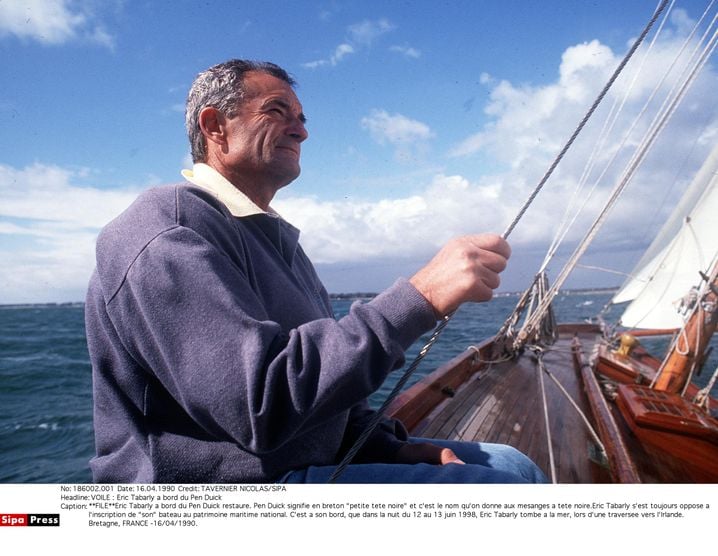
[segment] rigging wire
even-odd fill
[[[624,171],[621,179],[615,187],[606,204],[575,251],[558,276],[542,306],[542,310],[545,310],[579,260],[583,255],[605,220],[610,210],[614,205],[635,173],[651,147],[660,133],[665,127],[685,95],[689,87],[709,58],[716,46],[717,30],[704,49],[688,75],[670,102],[664,102],[665,110],[654,121],[649,131]],[[523,344],[535,330],[541,315],[538,313],[531,316],[531,322],[525,324],[519,338],[515,344],[516,349]]]
[[[627,132],[604,170],[594,182],[587,194],[583,196],[583,201],[577,210],[573,210],[575,201],[586,184],[595,165],[598,154],[604,147],[622,112],[655,45],[668,19],[676,1],[672,0],[661,21],[633,76],[631,81],[621,99],[616,98],[607,118],[595,143],[590,156],[585,165],[571,199],[567,205],[566,210],[552,242],[538,272],[545,271],[569,231],[575,223],[579,215],[584,209],[593,195],[606,171],[613,163],[618,153],[629,137],[633,127]],[[673,67],[672,63],[655,89],[657,91]],[[684,48],[700,24],[699,20],[691,34],[684,43]],[[569,214],[573,215],[569,222]],[[680,56],[680,51],[676,59]],[[650,103],[650,98],[646,103]]]
[[[627,64],[632,57],[668,4],[669,0],[662,0],[654,13],[639,36],[624,57],[596,99],[567,142],[519,211],[503,233],[502,238],[507,239],[535,199],[569,149]],[[379,423],[390,404],[394,400],[421,362],[426,356],[454,315],[455,310],[442,318],[429,339],[412,363],[404,372],[382,405],[374,414],[364,430],[357,439],[329,478],[330,483],[335,482],[359,451]]]
[[[636,40],[598,96],[565,145],[521,208],[516,216],[501,236],[506,239],[521,219],[576,139],[605,96],[647,35],[660,15],[668,4],[668,0],[663,0],[642,32]]]
[[[595,270],[618,275],[637,280],[647,282],[647,280],[639,278],[638,276],[627,272],[624,272],[609,268],[600,266],[593,265],[577,264],[576,267],[591,270]]]
[[[706,40],[718,18],[716,14],[686,62],[686,67],[681,75],[665,98],[652,123],[623,173],[629,181],[638,166],[633,163],[642,161],[648,146],[650,146],[675,110],[690,83],[694,80],[697,73],[703,66],[712,52],[709,44],[716,39]],[[597,185],[602,179],[644,114],[669,74],[678,61],[705,19],[715,0],[711,0],[709,5],[684,42],[681,48],[645,103],[643,108],[629,129],[624,135],[619,147],[592,187],[591,192],[595,189]],[[561,273],[562,278],[557,280],[554,287],[541,305],[541,310],[527,317],[520,333],[523,337],[519,343],[522,344],[537,326],[537,321],[541,320],[559,288],[585,251],[585,247],[577,259],[569,259]],[[547,254],[545,261],[546,266],[555,253],[559,245],[555,245],[553,253]],[[503,335],[512,330],[505,323],[499,334]],[[518,322],[520,314],[510,316],[507,322]],[[615,204],[618,196],[609,198],[607,206]],[[695,61],[695,59],[701,47],[707,41],[709,43]],[[587,246],[596,234],[592,234],[584,239]],[[518,304],[515,313],[523,310]],[[692,71],[687,70],[692,62],[693,66]],[[621,186],[621,193],[628,182]],[[586,200],[580,210],[586,206]],[[601,219],[600,215],[594,225]],[[574,221],[579,215],[575,214]],[[676,91],[681,83],[681,88]]]

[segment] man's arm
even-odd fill
[[[193,420],[217,438],[233,441],[252,453],[269,452],[293,437],[298,432],[339,416],[378,388],[389,372],[402,364],[404,351],[422,333],[430,329],[435,319],[422,296],[406,281],[397,284],[367,304],[355,304],[349,315],[338,321],[328,318],[312,321],[286,332],[268,318],[245,273],[212,244],[188,228],[176,227],[158,236],[137,257],[117,294],[107,303],[107,310],[128,352],[146,369],[150,370]]]
[[[438,317],[451,313],[462,303],[468,301],[486,301],[492,298],[493,291],[499,284],[499,273],[505,269],[511,251],[504,239],[494,235],[479,235],[458,238],[449,243],[423,268],[409,280],[430,303]],[[357,456],[356,462],[380,461],[400,463],[428,463],[432,464],[463,463],[452,450],[427,443],[406,443],[406,430],[402,427],[396,432],[394,421],[385,420],[377,428]],[[348,439],[354,438],[360,434],[373,412],[367,409],[362,412],[353,410],[352,414],[356,422],[350,424]]]
[[[448,243],[429,263],[412,277],[410,281],[432,305],[438,318],[454,312],[462,303],[469,301],[477,302],[490,300],[500,283],[499,275],[506,267],[511,250],[507,242],[499,236],[488,234],[456,238]],[[396,463],[427,463],[441,465],[452,463],[464,464],[451,449],[437,446],[430,443],[405,443],[397,450],[395,458]]]

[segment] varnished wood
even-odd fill
[[[640,346],[634,349],[630,357],[621,356],[613,352],[609,346],[601,345],[598,350],[597,369],[598,373],[611,379],[621,383],[642,383],[646,384],[651,383],[661,362],[651,356]]]
[[[711,475],[693,464],[686,465],[662,448],[668,441],[686,452],[692,451],[683,440],[678,442],[666,440],[667,431],[658,431],[651,442],[645,439],[645,431],[623,417],[619,407],[604,398],[594,372],[610,361],[624,382],[634,383],[655,372],[660,362],[640,347],[629,357],[616,359],[602,346],[599,327],[584,324],[576,326],[561,326],[558,342],[547,349],[543,358],[547,371],[557,378],[586,415],[605,445],[611,469],[592,460],[590,447],[596,444],[573,407],[548,376],[544,374],[553,451],[558,482],[598,483],[615,481],[634,482],[672,482],[713,480]],[[477,349],[467,350],[408,390],[392,404],[389,414],[403,420],[412,435],[457,440],[504,443],[515,447],[527,455],[549,475],[550,465],[547,431],[544,421],[537,362],[528,351],[515,360],[486,364],[492,345],[486,341]],[[571,349],[575,337],[596,354],[595,367],[591,367],[582,356],[578,357]],[[700,454],[693,457],[715,462],[711,451],[698,447]]]
[[[454,397],[441,399],[434,408],[417,421],[417,411],[404,409],[395,402],[393,415],[411,415],[413,426],[408,426],[410,433],[428,437],[509,444],[527,454],[550,475],[547,438],[542,406],[536,361],[527,355],[516,360],[489,365],[480,363],[463,386],[457,388]],[[559,482],[604,482],[611,480],[608,471],[589,459],[589,447],[593,441],[585,426],[577,416],[574,409],[549,378],[545,376],[545,385],[548,395],[550,424]],[[588,407],[578,376],[571,363],[570,337],[561,339],[544,357],[546,366],[581,405]],[[435,392],[429,386],[431,380],[428,376],[423,385],[408,390],[407,394],[419,395],[423,392]],[[466,352],[454,360],[461,366],[475,354]],[[433,376],[444,381],[449,370],[442,368]],[[424,405],[417,402],[412,403],[410,396],[405,396],[403,402],[414,408]],[[591,330],[590,337],[595,338],[597,329],[581,326],[580,330]]]
[[[643,337],[666,336],[671,336],[679,332],[679,329],[631,329],[628,333],[637,338]]]
[[[710,287],[702,298],[698,300],[694,309],[685,325],[683,330],[678,336],[655,383],[655,389],[663,391],[676,393],[683,389],[689,378],[692,368],[701,362],[707,346],[718,325],[718,319],[714,308],[718,302],[718,262],[712,272],[712,277],[709,283]],[[712,309],[706,310],[706,306]]]
[[[491,344],[492,339],[488,339],[475,348],[467,350],[451,360],[400,394],[390,405],[387,410],[387,414],[402,421],[409,430],[420,428],[423,419],[440,404],[451,398],[451,394],[467,382],[473,374],[481,368],[479,361],[489,356],[488,349]]]
[[[620,385],[618,391],[618,406],[632,431],[643,443],[648,444],[673,457],[682,464],[685,479],[695,482],[718,482],[718,420],[703,413],[679,395],[655,390],[635,385]]]
[[[622,436],[596,378],[594,371],[585,359],[580,341],[576,338],[572,345],[575,365],[580,371],[593,416],[597,424],[598,433],[605,448],[612,476],[616,482],[625,483],[640,483],[641,479],[635,464],[627,448]]]

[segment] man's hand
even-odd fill
[[[448,448],[444,448],[428,443],[409,443],[404,445],[398,450],[396,458],[396,463],[412,464],[421,463],[426,463],[438,465],[444,465],[450,463],[464,464],[464,462],[458,458],[452,450]]]
[[[415,274],[409,281],[433,306],[438,317],[444,316],[455,310],[465,301],[487,301],[492,298],[493,292],[500,284],[499,274],[505,269],[511,253],[510,245],[498,235],[490,234],[483,234],[457,238],[447,243],[429,263]]]

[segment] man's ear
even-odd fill
[[[213,107],[205,107],[200,112],[198,121],[200,129],[207,141],[222,145],[226,144],[225,127],[226,118],[223,113]]]

